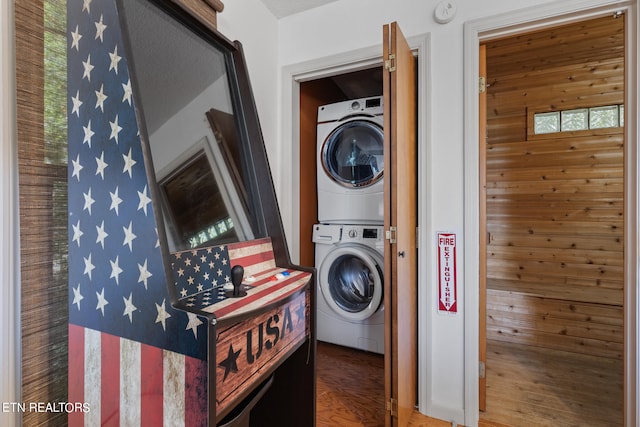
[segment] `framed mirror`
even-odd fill
[[[128,45],[134,97],[141,125],[142,139],[148,144],[160,196],[169,252],[269,236],[266,218],[274,212],[265,213],[264,196],[258,185],[270,171],[264,168],[266,159],[251,93],[247,96],[248,81],[240,44],[226,39],[214,29],[199,22],[172,1],[127,0],[117,2]],[[251,141],[257,136],[260,141]]]
[[[214,246],[240,241],[271,237],[277,264],[284,266],[291,265],[258,119],[240,42],[231,42],[212,27],[198,20],[173,1],[163,0],[117,0],[131,76],[131,86],[148,171],[154,171],[148,180],[157,184],[151,191],[158,222],[158,233],[167,265],[169,253],[206,246]]]
[[[122,14],[125,20],[131,56],[134,95],[146,135],[141,135],[148,143],[159,188],[168,247],[170,252],[263,237],[267,234],[261,222],[261,206],[251,203],[254,198],[247,196],[255,193],[246,135],[242,134],[243,123],[237,78],[235,74],[232,53],[237,46],[208,32],[200,31],[172,5],[144,0],[128,0],[120,3]],[[236,156],[226,155],[231,144]],[[220,116],[225,117],[226,123],[217,122]],[[226,129],[226,136],[221,133],[220,128]],[[211,115],[209,111],[217,111],[218,115]]]

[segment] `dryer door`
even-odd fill
[[[383,259],[372,250],[364,246],[344,245],[339,245],[336,249],[327,255],[319,269],[321,291],[326,302],[340,317],[353,321],[362,321],[372,316],[380,307],[383,295]]]
[[[346,187],[353,188],[370,186],[376,182],[382,177],[384,166],[384,135],[381,126],[369,120],[360,119],[350,121],[343,124],[330,133],[324,142],[321,155],[322,165],[326,174],[334,181]]]

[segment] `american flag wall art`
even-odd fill
[[[90,412],[70,414],[69,425],[157,425],[155,415],[166,414],[165,425],[205,425],[207,420],[206,391],[207,319],[171,307],[150,194],[132,96],[131,83],[115,2],[111,0],[68,0],[67,12],[68,61],[69,249],[69,399],[89,403]]]

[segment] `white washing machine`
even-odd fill
[[[317,137],[317,179],[318,201],[318,220],[322,223],[355,224],[382,224],[384,220],[383,179],[384,162],[383,97],[369,97],[320,106],[318,110]]]
[[[383,226],[361,225],[316,224],[313,229],[313,242],[315,243],[316,265],[318,277],[317,308],[316,319],[318,340],[382,354],[384,353],[384,309],[383,304],[384,256]]]

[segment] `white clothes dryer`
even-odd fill
[[[315,243],[318,290],[316,320],[318,340],[377,353],[384,354],[384,307],[383,303],[384,265],[383,249],[384,251],[383,226],[361,225],[315,224],[313,230],[313,242]]]
[[[384,162],[383,97],[371,97],[358,99],[320,106],[318,110],[317,137],[317,179],[318,201],[318,220],[322,223],[355,224],[382,224],[384,220],[383,179]]]

